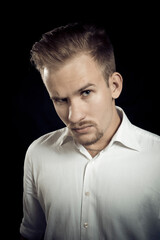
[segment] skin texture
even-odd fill
[[[107,85],[102,73],[101,69],[95,61],[89,56],[82,54],[66,62],[60,69],[55,71],[51,68],[45,67],[41,75],[48,92],[53,102],[56,111],[60,118],[70,130],[71,133],[76,141],[84,146],[93,157],[100,151],[107,146],[120,124],[121,120],[115,107],[115,99],[119,97],[122,89],[122,78],[119,73],[115,72],[109,77],[109,88]]]

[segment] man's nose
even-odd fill
[[[84,119],[85,117],[85,115],[81,105],[76,103],[71,103],[69,107],[69,113],[68,118],[71,123],[77,123]]]

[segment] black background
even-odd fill
[[[57,116],[39,74],[30,63],[30,50],[35,41],[38,41],[43,33],[50,30],[55,27],[76,21],[83,21],[99,23],[104,25],[111,38],[115,51],[117,70],[122,74],[124,81],[123,91],[120,97],[117,101],[117,105],[121,106],[125,111],[132,123],[138,126],[154,133],[160,135],[160,129],[159,124],[160,120],[159,107],[159,39],[159,25],[158,2],[156,6],[153,1],[139,4],[135,2],[128,1],[128,4],[123,4],[118,1],[110,3],[106,1],[100,2],[76,2],[68,3],[50,1],[29,3],[21,1],[20,3],[9,4],[4,10],[4,18],[6,34],[3,34],[3,39],[7,45],[6,47],[7,51],[5,65],[7,69],[3,81],[7,84],[6,88],[2,90],[9,100],[9,106],[7,110],[5,130],[6,141],[4,141],[5,145],[5,156],[4,160],[7,166],[4,171],[5,177],[4,184],[6,193],[4,199],[7,203],[7,207],[5,225],[7,228],[7,235],[12,235],[11,239],[18,239],[19,233],[19,227],[22,216],[23,167],[25,154],[28,147],[33,140],[45,133],[55,130],[64,126]],[[2,105],[7,102],[4,98]]]

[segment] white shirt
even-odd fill
[[[20,231],[23,236],[30,240],[40,240],[44,234],[44,240],[156,240],[160,239],[160,137],[137,127],[130,123],[122,109],[117,108],[122,118],[122,122],[118,130],[107,147],[93,158],[83,146],[75,143],[71,136],[68,135],[68,129],[64,128],[47,134],[34,141],[29,148],[26,155],[24,170],[24,216],[21,224]]]

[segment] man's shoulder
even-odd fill
[[[134,125],[133,124],[133,129],[140,146],[143,148],[145,148],[147,150],[156,148],[156,149],[160,151],[160,136],[156,134],[149,131],[143,129]]]
[[[43,148],[43,150],[46,146],[47,148],[52,146],[52,147],[60,145],[61,141],[65,138],[66,135],[67,137],[67,128],[65,127],[66,128],[62,128],[45,134],[41,136],[35,140],[31,143],[28,149],[28,151],[33,151],[35,149]]]
[[[32,142],[28,148],[26,152],[25,161],[25,169],[30,168],[30,166],[34,166],[36,170],[37,169],[38,169],[45,165],[49,163],[58,161],[65,156],[65,151],[62,147],[64,142],[68,135],[68,130],[67,128],[64,128],[57,130],[43,135]]]

